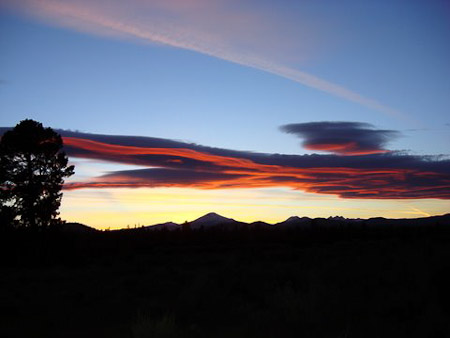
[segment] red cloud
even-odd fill
[[[347,142],[349,143],[335,144],[305,144],[304,147],[305,149],[317,151],[321,151],[339,154],[342,155],[353,155],[351,156],[360,155],[366,155],[383,153],[387,153],[390,151],[383,149],[370,149],[364,150],[360,149],[356,142]]]
[[[450,199],[450,176],[445,170],[448,166],[447,162],[442,162],[446,168],[437,170],[426,167],[430,164],[414,157],[393,157],[389,155],[373,155],[371,166],[366,163],[359,163],[355,160],[340,163],[342,156],[328,155],[312,157],[292,156],[260,154],[228,151],[180,143],[178,147],[161,147],[138,145],[131,145],[123,139],[115,139],[111,136],[111,141],[126,143],[126,145],[109,143],[78,137],[64,137],[64,144],[70,156],[107,160],[116,162],[145,165],[152,168],[137,170],[120,171],[94,178],[88,182],[81,182],[66,184],[65,189],[116,187],[189,187],[203,189],[248,188],[283,186],[314,193],[333,194],[346,198],[397,199],[422,198],[433,198]],[[378,156],[390,156],[400,164],[393,166]],[[329,166],[320,163],[324,158],[331,159]],[[370,155],[364,156],[366,162]]]

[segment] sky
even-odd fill
[[[0,127],[9,128],[28,117],[58,130],[64,138],[65,149],[77,172],[66,183],[61,210],[61,218],[105,229],[193,219],[212,211],[243,221],[263,220],[274,223],[293,215],[315,217],[420,217],[450,212],[450,95],[450,6],[447,1],[357,1],[180,0],[0,0]]]

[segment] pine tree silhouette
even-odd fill
[[[61,222],[58,211],[62,196],[61,190],[65,178],[74,174],[74,166],[68,166],[68,159],[65,153],[61,151],[63,144],[61,136],[52,129],[43,127],[41,123],[28,119],[22,121],[13,129],[5,133],[2,137],[0,143],[0,190],[1,212],[0,219],[3,227],[21,227],[35,229],[41,229]]]

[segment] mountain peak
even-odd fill
[[[204,226],[212,226],[222,224],[233,223],[237,222],[233,219],[224,217],[214,212],[209,212],[211,213],[206,214],[191,222],[191,227],[194,228]]]
[[[219,219],[224,220],[228,220],[231,218],[227,218],[218,214],[214,212],[211,212],[204,215],[193,221],[194,222],[198,221],[199,220],[212,220]]]
[[[215,217],[226,218],[214,212],[209,212],[211,213],[208,213],[201,217]]]

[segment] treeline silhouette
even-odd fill
[[[369,225],[366,220],[355,222],[345,220],[313,219],[306,225],[286,227],[279,226],[242,224],[231,226],[221,225],[191,229],[188,222],[174,230],[161,229],[155,230],[150,227],[143,227],[101,231],[76,223],[61,224],[40,232],[35,232],[25,228],[9,229],[0,232],[1,251],[0,261],[3,266],[42,266],[55,264],[60,265],[80,265],[94,263],[99,259],[119,259],[144,253],[150,253],[162,248],[188,250],[197,248],[206,251],[224,251],[251,248],[263,249],[267,246],[282,245],[287,248],[294,247],[326,246],[345,242],[362,244],[368,242],[399,241],[405,243],[409,241],[447,241],[450,237],[450,215],[418,219],[412,219],[410,225],[406,219],[399,225],[384,219],[382,224]]]

